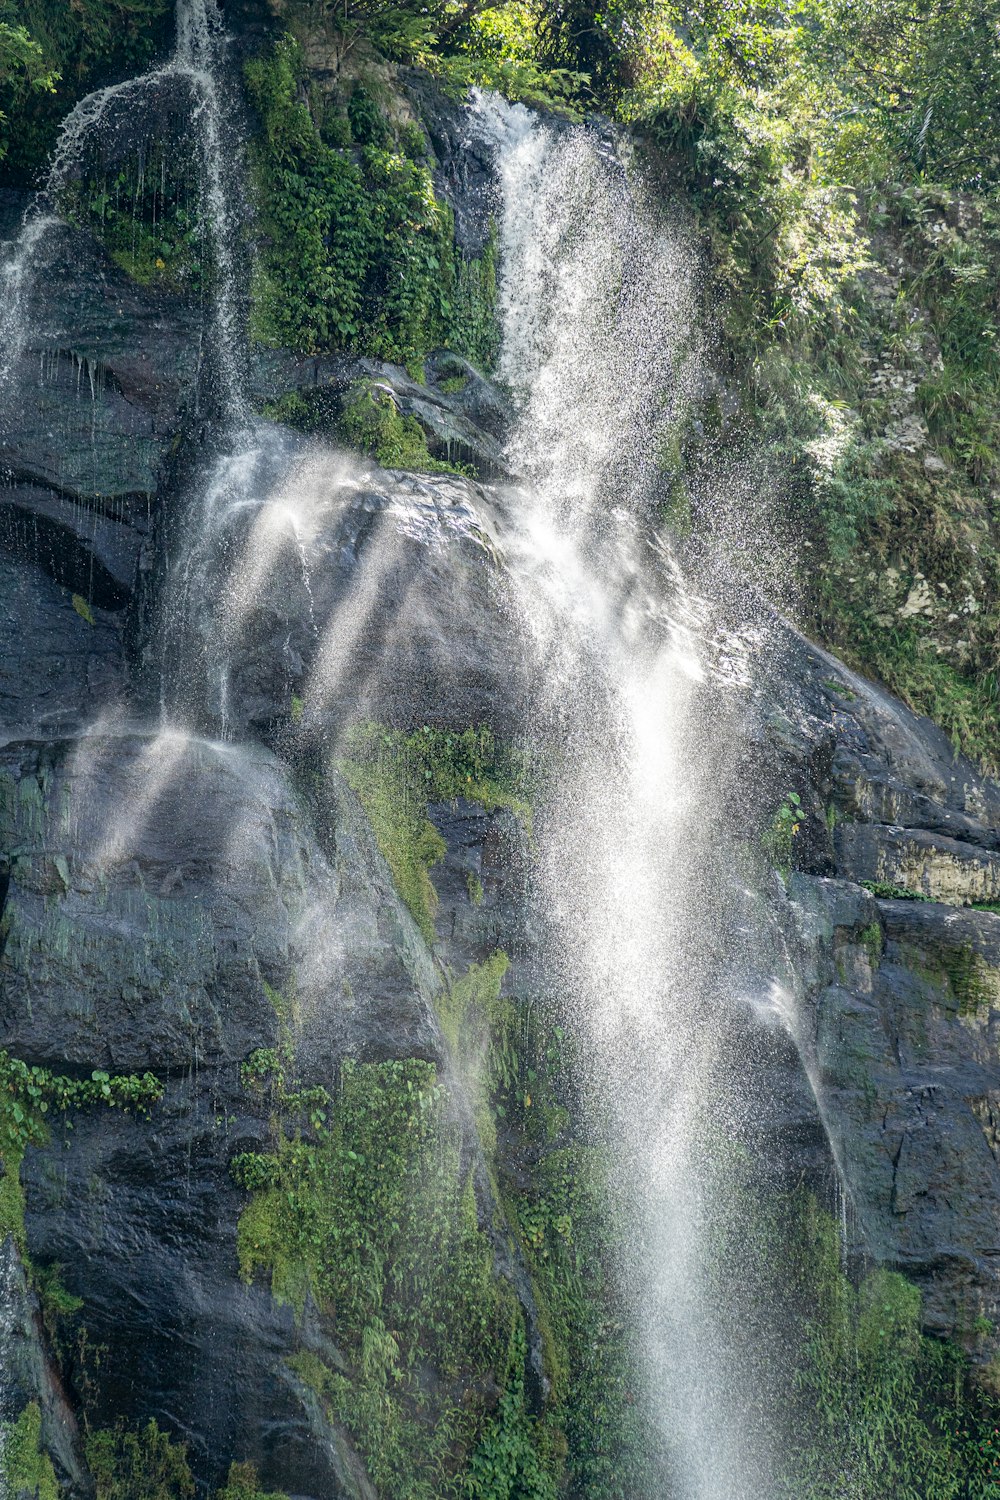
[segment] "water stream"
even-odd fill
[[[86,147],[98,136],[120,104],[130,108],[170,79],[181,79],[190,89],[193,104],[191,120],[199,154],[202,210],[215,270],[211,347],[217,368],[212,371],[216,400],[224,421],[237,425],[246,420],[247,409],[243,385],[235,255],[238,221],[235,198],[237,143],[227,125],[228,114],[220,59],[224,38],[217,0],[177,0],[174,52],[165,64],[148,72],[92,92],[76,103],[62,124],[43,185],[27,206],[19,232],[0,267],[0,393],[9,382],[32,338],[31,292],[45,263],[50,233],[63,225],[62,202],[67,186],[79,172]]]
[[[754,1000],[768,992],[770,953],[716,812],[727,774],[725,704],[710,646],[713,608],[691,585],[654,523],[663,449],[699,371],[692,262],[683,234],[646,214],[621,162],[596,131],[543,126],[524,108],[481,97],[476,106],[481,127],[495,145],[503,196],[500,222],[502,334],[501,373],[519,396],[520,412],[508,451],[525,479],[504,544],[539,662],[538,723],[557,727],[563,768],[540,833],[540,875],[563,1006],[584,1048],[585,1086],[595,1127],[616,1157],[619,1225],[653,1417],[661,1429],[660,1482],[677,1500],[766,1500],[775,1466],[768,1384],[745,1313],[721,1299],[713,1256],[725,1235],[753,1233],[727,1184],[727,1162],[759,1108],[752,1071]]]

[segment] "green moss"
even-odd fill
[[[25,1256],[27,1252],[24,1218],[25,1206],[23,1189],[20,1180],[20,1170],[22,1155],[8,1150],[3,1159],[3,1175],[0,1179],[0,1241],[11,1235],[21,1255]]]
[[[432,458],[429,452],[426,435],[415,417],[402,415],[390,390],[363,381],[351,392],[337,423],[338,436],[347,444],[375,457],[381,466],[420,472],[464,472],[462,466]]]
[[[509,959],[503,951],[497,950],[482,964],[472,964],[463,976],[448,985],[438,1003],[438,1015],[442,1030],[455,1056],[460,1058],[465,1069],[484,1052],[489,1038],[502,983],[509,966]]]
[[[551,1475],[571,1493],[606,1500],[650,1494],[649,1455],[657,1446],[642,1409],[630,1399],[637,1377],[635,1356],[612,1272],[617,1227],[609,1217],[605,1159],[600,1151],[577,1140],[568,1103],[572,1095],[570,1056],[562,1029],[533,1007],[526,1013],[515,1001],[499,999],[492,1002],[487,1076],[497,1131],[502,1132],[503,1150],[496,1152],[495,1167],[505,1212],[517,1232],[532,1280],[551,1394],[538,1439]]]
[[[159,1427],[155,1420],[150,1420],[142,1429],[133,1430],[120,1423],[116,1428],[91,1431],[85,1440],[85,1457],[96,1487],[96,1500],[188,1500],[195,1495],[195,1486],[188,1462],[186,1445],[177,1443]]]
[[[846,660],[868,675],[878,677],[912,709],[932,719],[946,731],[956,752],[966,753],[992,773],[1000,769],[997,753],[1000,713],[998,709],[998,680],[993,669],[968,671],[941,656],[929,628],[899,622],[887,628],[853,598],[849,589],[842,590],[835,579],[828,588],[821,611],[824,633]]]
[[[72,1317],[84,1308],[84,1301],[68,1291],[62,1281],[62,1266],[56,1262],[45,1266],[33,1265],[33,1283],[41,1305],[43,1321],[50,1338],[55,1345],[63,1321]]]
[[[279,1492],[264,1492],[260,1485],[256,1466],[248,1462],[236,1462],[231,1464],[225,1486],[216,1493],[215,1500],[287,1500],[287,1496]]]
[[[31,1402],[23,1410],[16,1422],[3,1424],[0,1434],[0,1476],[5,1482],[5,1492],[19,1500],[59,1500],[60,1490],[51,1461],[41,1446],[41,1412],[37,1403]]]
[[[836,1227],[812,1210],[812,1239],[803,1238],[803,1272],[813,1296],[813,1310],[798,1360],[796,1441],[788,1460],[791,1471],[785,1492],[797,1500],[831,1500],[837,1492],[836,1475],[849,1470],[858,1500],[880,1500],[884,1494],[921,1496],[921,1500],[945,1500],[987,1492],[998,1474],[996,1436],[987,1436],[992,1418],[988,1401],[971,1387],[967,1359],[958,1349],[922,1335],[920,1291],[896,1273],[876,1269],[854,1288],[841,1269]]]
[[[437,897],[429,871],[445,854],[445,844],[427,816],[428,803],[463,799],[478,803],[489,811],[499,807],[509,808],[530,830],[531,814],[527,766],[523,758],[496,744],[489,729],[467,729],[460,732],[421,730],[411,736],[368,723],[351,730],[337,765],[368,814],[377,843],[390,868],[398,890],[428,942],[433,942]]]
[[[287,993],[272,986],[265,981],[262,982],[265,995],[279,1023],[279,1036],[286,1041],[297,1022],[299,1007],[293,979]]]
[[[771,1187],[752,1186],[754,1164],[746,1161],[743,1181],[731,1162],[719,1176],[730,1188],[707,1269],[721,1304],[735,1312],[731,1278],[733,1253],[742,1255],[738,1305],[740,1320],[764,1317],[772,1331],[764,1357],[773,1373],[774,1423],[782,1449],[775,1493],[784,1500],[838,1500],[845,1474],[851,1474],[851,1500],[882,1500],[888,1495],[923,1500],[959,1500],[991,1493],[1000,1474],[996,1402],[975,1380],[966,1350],[922,1333],[920,1290],[894,1271],[868,1267],[856,1281],[847,1274],[839,1222],[802,1188],[776,1198]]]
[[[858,935],[858,941],[867,954],[870,966],[873,970],[877,968],[881,958],[884,940],[881,925],[877,922],[873,922],[860,931]]]
[[[988,1010],[995,1001],[996,987],[990,967],[975,951],[970,943],[955,947],[939,949],[938,960],[956,1001],[959,1014],[964,1017],[974,1016],[982,1010]]]

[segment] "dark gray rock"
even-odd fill
[[[997,1218],[1000,1172],[989,1124],[998,1086],[997,1045],[1000,1034],[1000,917],[990,913],[958,912],[936,903],[877,901],[847,883],[794,876],[789,892],[810,951],[812,984],[804,1012],[834,1154],[841,1166],[865,1253],[909,1275],[923,1289],[925,1326],[961,1342],[972,1342],[978,1319],[1000,1319],[1000,1229]],[[977,1355],[986,1359],[993,1341],[985,1340]]]
[[[276,432],[261,431],[256,457],[235,461],[232,499],[219,506],[217,542],[191,593],[200,638],[186,658],[201,656],[207,697],[221,662],[228,662],[225,694],[229,724],[263,729],[290,720],[293,696],[302,700],[303,728],[335,734],[349,721],[371,717],[405,728],[489,723],[500,734],[518,734],[525,688],[526,645],[497,544],[494,510],[503,497],[459,476],[409,474],[384,470],[318,444],[293,444]],[[198,694],[199,686],[188,673],[178,692]]]
[[[919,892],[936,901],[960,904],[996,901],[1000,895],[1000,854],[968,842],[947,838],[920,828],[896,828],[879,824],[847,823],[837,826],[834,838],[835,855],[842,873],[852,880],[882,883]]]
[[[199,369],[203,309],[177,295],[137,285],[106,256],[91,234],[58,224],[44,235],[33,262],[24,309],[25,347],[4,393],[6,409],[0,431],[0,466],[23,482],[34,482],[78,496],[114,497],[155,491],[157,470],[177,432],[181,407],[193,400]]]
[[[71,584],[62,585],[31,563],[4,554],[0,548],[0,628],[4,644],[0,657],[0,735],[38,731],[59,734],[71,732],[118,706],[126,679],[121,614],[92,607],[93,625],[74,608]]]
[[[922,1289],[926,1327],[966,1344],[984,1365],[996,1353],[998,1338],[983,1331],[1000,1320],[1000,1169],[996,1156],[1000,1097],[1000,916],[970,909],[969,902],[995,899],[1000,809],[1000,787],[955,753],[941,730],[786,628],[759,681],[754,716],[763,817],[789,788],[799,792],[806,810],[805,825],[794,843],[788,914],[778,917],[790,934],[789,982],[797,991],[797,1024],[806,1065],[814,1077],[831,1148],[853,1215],[859,1252],[909,1275]],[[916,889],[933,900],[877,900],[857,883],[863,880]]]
[[[153,1070],[167,1081],[166,1097],[149,1118],[84,1112],[68,1134],[56,1125],[52,1147],[30,1150],[24,1165],[29,1247],[36,1264],[61,1263],[67,1288],[83,1299],[88,1340],[68,1360],[68,1378],[95,1425],[153,1417],[188,1441],[198,1474],[217,1483],[232,1457],[257,1460],[268,1483],[314,1499],[368,1494],[340,1434],[316,1439],[314,1419],[282,1362],[300,1338],[290,1312],[274,1304],[265,1285],[242,1286],[236,1265],[235,1228],[245,1197],[228,1178],[230,1156],[267,1140],[267,1120],[239,1084],[239,1065],[254,1047],[274,1044],[279,1022],[265,985],[284,994],[304,1078],[332,1086],[345,1053],[366,1057],[441,1056],[432,1002],[439,980],[414,923],[399,901],[356,800],[331,771],[323,849],[281,765],[269,753],[166,734],[151,738],[118,733],[53,744],[11,743],[3,753],[0,848],[6,873],[0,982],[0,1043],[27,1060],[64,1072]],[[103,1349],[99,1376],[86,1350]]]
[[[36,485],[22,485],[0,490],[0,548],[10,555],[25,557],[91,604],[114,611],[125,604],[134,586],[143,541],[149,529],[141,509],[123,504],[115,508],[122,519],[114,519],[78,498]]]

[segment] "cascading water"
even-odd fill
[[[62,224],[61,209],[66,188],[78,171],[87,144],[96,138],[117,106],[152,91],[173,78],[187,83],[193,96],[192,123],[200,160],[202,211],[215,268],[213,349],[216,398],[224,422],[238,425],[246,420],[247,410],[237,352],[240,348],[235,259],[236,211],[231,187],[234,144],[225,128],[226,115],[219,57],[222,30],[216,0],[177,0],[175,47],[171,58],[159,68],[90,93],[76,104],[63,122],[43,186],[26,209],[19,233],[0,269],[0,391],[8,384],[32,337],[30,295],[35,277],[43,265],[47,238]]]
[[[476,103],[479,125],[495,147],[503,195],[501,226],[502,373],[521,401],[509,453],[526,483],[511,505],[511,533],[503,539],[540,666],[539,723],[556,727],[563,770],[540,832],[541,879],[564,1002],[585,1045],[585,1074],[596,1129],[603,1131],[620,1165],[618,1210],[655,1419],[663,1435],[662,1483],[677,1500],[764,1500],[774,1468],[767,1387],[744,1311],[720,1299],[711,1257],[735,1210],[726,1190],[725,1143],[745,1135],[753,1092],[734,1038],[746,1031],[747,999],[766,985],[765,944],[736,916],[745,900],[716,812],[721,768],[709,747],[725,743],[725,696],[711,686],[710,607],[690,592],[671,551],[651,528],[666,441],[698,371],[691,261],[682,235],[654,225],[639,208],[622,166],[599,134],[540,124],[527,110],[485,96]],[[704,701],[718,719],[707,734]]]
[[[740,1306],[720,1300],[710,1261],[720,1234],[730,1227],[725,1142],[742,1138],[753,1101],[738,1043],[769,970],[715,805],[722,766],[703,733],[705,702],[726,713],[710,642],[715,609],[692,588],[670,546],[651,527],[674,434],[700,371],[692,258],[681,232],[668,232],[643,212],[613,143],[595,132],[542,124],[529,112],[483,95],[475,105],[478,127],[494,143],[502,189],[501,375],[521,402],[507,457],[520,482],[498,500],[503,548],[535,664],[535,734],[554,742],[562,774],[538,825],[539,878],[552,932],[552,972],[581,1041],[593,1128],[616,1154],[623,1260],[663,1454],[651,1457],[672,1500],[769,1500],[774,1459],[767,1384]],[[228,738],[230,669],[253,651],[254,612],[279,560],[293,559],[307,598],[306,648],[283,642],[297,681],[338,702],[332,686],[370,622],[373,594],[395,587],[393,550],[407,527],[417,531],[421,504],[397,486],[384,510],[386,548],[368,552],[361,582],[324,613],[315,604],[311,568],[335,569],[330,540],[311,545],[342,496],[362,485],[349,459],[252,422],[244,387],[233,171],[214,0],[178,0],[176,50],[164,68],[89,96],[67,118],[50,173],[3,271],[4,380],[31,339],[26,294],[66,185],[115,102],[173,76],[191,84],[204,216],[214,264],[212,350],[217,416],[215,456],[189,486],[187,511],[172,525],[161,622],[172,647],[162,685],[159,732],[145,743],[93,856],[102,875],[127,858],[136,826],[151,818],[165,792],[210,759],[238,770],[250,804],[266,800],[237,751],[197,741],[178,723]],[[334,938],[323,924],[303,946],[325,985]],[[107,723],[82,738],[78,758],[99,765]],[[426,507],[436,526],[450,503],[441,481]]]

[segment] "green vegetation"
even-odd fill
[[[195,1494],[195,1486],[188,1462],[186,1445],[177,1443],[151,1419],[143,1429],[134,1431],[121,1424],[114,1428],[89,1432],[85,1444],[85,1457],[96,1487],[96,1500],[188,1500]]]
[[[768,456],[761,483],[778,499],[768,521],[779,530],[777,584],[786,607],[796,589],[802,626],[946,728],[955,745],[994,767],[1000,726],[997,643],[1000,620],[1000,544],[995,503],[1000,377],[992,293],[1000,266],[1000,136],[996,111],[1000,39],[973,3],[911,7],[898,0],[765,0],[764,4],[710,2],[697,7],[646,6],[642,13],[661,41],[643,52],[633,85],[617,95],[616,109],[645,141],[648,164],[663,193],[679,192],[692,206],[721,300],[717,358],[726,386],[743,407],[735,422],[712,397],[698,410],[700,430],[682,445],[686,469],[710,477],[719,447]]]
[[[0,1237],[12,1234],[20,1251],[25,1254],[23,1194],[19,1179],[20,1167],[26,1146],[47,1144],[50,1116],[97,1105],[146,1113],[163,1095],[163,1085],[155,1075],[111,1075],[96,1069],[89,1079],[77,1079],[53,1074],[47,1069],[29,1065],[5,1051],[0,1051],[0,1160],[5,1174],[0,1179]]]
[[[96,87],[142,72],[168,46],[174,7],[171,0],[74,0],[67,4],[54,4],[49,0],[0,0],[0,149],[6,173],[25,185],[31,184],[53,146],[59,126],[74,103]]]
[[[912,950],[906,953],[907,962],[914,970],[929,973],[939,984],[943,980],[947,986],[958,1014],[963,1017],[988,1016],[991,1006],[996,1004],[997,981],[995,971],[988,962],[977,953],[970,942],[936,946],[931,958]]]
[[[89,1431],[85,1441],[85,1457],[95,1485],[96,1500],[192,1500],[196,1487],[188,1459],[187,1445],[176,1441],[152,1419],[142,1428],[132,1428],[121,1422],[114,1427]],[[287,1500],[287,1496],[278,1492],[264,1491],[261,1487],[256,1466],[250,1462],[235,1462],[230,1465],[226,1483],[213,1493],[213,1500]],[[40,1488],[37,1500],[50,1500],[50,1492]],[[52,1500],[56,1500],[60,1490],[51,1490]]]
[[[287,1500],[286,1496],[277,1492],[265,1492],[261,1489],[256,1467],[251,1463],[233,1463],[230,1467],[226,1485],[216,1493],[215,1500]]]
[[[338,424],[338,434],[345,443],[373,456],[384,467],[427,472],[462,472],[461,466],[432,458],[428,450],[427,439],[416,418],[402,415],[390,390],[371,383],[361,382],[351,393]]]
[[[91,605],[83,596],[74,593],[71,600],[73,608],[80,617],[88,624],[92,626],[96,624]]]
[[[46,57],[42,47],[23,25],[4,20],[0,24],[0,93],[9,108],[12,101],[20,101],[32,91],[54,92],[59,76]],[[0,161],[7,154],[8,146],[7,132],[8,122],[7,114],[0,109]],[[3,8],[10,14],[10,6]]]
[[[15,1422],[3,1424],[0,1434],[0,1480],[5,1481],[5,1492],[20,1500],[59,1500],[60,1491],[51,1461],[41,1446],[41,1412],[37,1403],[29,1402]]]
[[[365,807],[378,845],[390,868],[397,888],[428,942],[434,941],[434,916],[438,902],[429,871],[444,855],[445,845],[426,814],[429,802],[452,802],[460,798],[481,804],[487,811],[506,806],[531,830],[530,786],[526,760],[509,748],[498,745],[488,728],[469,728],[459,732],[422,729],[411,735],[367,723],[350,730],[336,765]]]
[[[317,434],[369,454],[382,466],[420,472],[469,474],[468,465],[433,457],[429,450],[427,436],[416,418],[402,413],[389,386],[379,381],[366,379],[357,381],[343,397],[328,387],[288,392],[277,400],[266,404],[262,412],[268,418],[303,432]]]
[[[305,1349],[289,1361],[304,1388],[353,1433],[377,1489],[392,1500],[517,1497],[552,1500],[567,1489],[605,1500],[641,1493],[643,1423],[631,1397],[630,1353],[606,1268],[608,1248],[599,1153],[573,1141],[567,1104],[569,1077],[562,1031],[499,992],[508,960],[499,952],[451,985],[440,1014],[454,1062],[468,1090],[499,1198],[531,1273],[551,1391],[543,1410],[533,1413],[526,1381],[526,1327],[514,1291],[495,1266],[493,1238],[504,1230],[484,1227],[459,1101],[423,1060],[344,1064],[336,1097],[293,1085],[288,1055],[256,1052],[244,1068],[244,1082],[270,1112],[273,1150],[234,1157],[233,1178],[253,1194],[240,1219],[237,1247],[243,1276],[269,1275],[273,1295],[303,1316],[308,1299],[329,1327],[347,1363],[336,1369]]]
[[[494,1158],[499,1194],[510,1223],[516,1228],[532,1278],[542,1335],[545,1369],[552,1386],[541,1424],[538,1443],[550,1472],[569,1493],[608,1500],[649,1494],[655,1475],[651,1457],[658,1444],[634,1395],[637,1362],[611,1270],[618,1226],[609,1217],[604,1153],[579,1139],[573,1119],[572,1053],[562,1028],[538,1007],[526,1007],[511,998],[494,998],[481,975],[475,987],[480,999],[463,1021],[463,1034],[474,1037],[484,998],[489,1005],[489,1047],[479,1086],[493,1116],[497,1147]]]
[[[884,937],[882,929],[878,922],[872,922],[862,929],[858,935],[858,941],[865,950],[872,970],[877,968],[882,955],[884,943]]]
[[[74,222],[91,230],[104,245],[112,259],[138,283],[194,293],[201,290],[203,281],[201,205],[196,164],[189,145],[152,140],[145,142],[140,153],[112,170],[94,163],[81,181],[71,185],[64,195],[63,209]]]
[[[887,1493],[904,1500],[948,1500],[992,1494],[1000,1475],[1000,1448],[995,1427],[999,1418],[992,1399],[973,1386],[967,1356],[955,1346],[922,1334],[920,1291],[896,1273],[876,1269],[854,1286],[843,1271],[838,1225],[805,1194],[799,1196],[787,1248],[792,1275],[782,1270],[782,1292],[805,1313],[795,1354],[796,1363],[783,1488],[790,1500],[832,1500],[841,1493],[841,1476],[851,1474],[852,1494],[860,1500],[881,1500]]]
[[[765,1314],[769,1330],[759,1348],[761,1399],[772,1399],[781,1461],[777,1493],[789,1500],[840,1500],[847,1479],[852,1500],[987,1500],[1000,1478],[1000,1405],[977,1380],[966,1349],[922,1332],[920,1291],[900,1274],[867,1265],[848,1275],[839,1223],[803,1187],[776,1197],[773,1187],[740,1180],[741,1167],[753,1174],[752,1164],[727,1152],[723,1177],[730,1187],[729,1215],[712,1250],[710,1269],[721,1305],[733,1311],[732,1256],[739,1253],[741,1278],[737,1307],[741,1324]],[[969,1318],[971,1339],[985,1332],[982,1322]]]
[[[859,883],[878,899],[897,900],[926,901],[931,900],[926,895],[910,888],[900,887],[890,883],[874,881],[863,881]]]
[[[800,797],[795,792],[787,792],[776,810],[768,827],[763,833],[761,842],[768,859],[786,878],[791,869],[794,840],[799,832],[804,815]]]
[[[478,1225],[472,1178],[463,1162],[461,1127],[431,1064],[414,1059],[378,1064],[344,1063],[328,1123],[301,1124],[299,1103],[280,1086],[275,1097],[274,1150],[256,1174],[247,1156],[237,1158],[232,1169],[239,1183],[261,1182],[240,1219],[238,1243],[241,1272],[248,1280],[263,1270],[270,1276],[273,1295],[302,1313],[307,1296],[331,1322],[351,1370],[330,1370],[311,1354],[298,1355],[293,1366],[300,1378],[355,1435],[379,1492],[402,1500],[445,1493],[438,1485],[458,1468],[484,1410],[478,1374],[461,1405],[460,1372],[484,1372],[501,1360],[518,1316],[513,1293],[494,1273],[492,1248]],[[435,1371],[433,1384],[420,1377],[424,1365]]]
[[[435,198],[429,168],[414,157],[413,129],[393,128],[370,92],[357,85],[331,131],[329,104],[318,122],[300,93],[304,74],[301,50],[291,35],[284,35],[266,55],[245,64],[247,88],[261,125],[253,150],[253,172],[262,236],[255,277],[252,330],[260,342],[310,350],[345,348],[406,364],[418,371],[424,355],[437,344],[447,345],[486,366],[496,349],[493,310],[495,283],[491,250],[477,264],[456,255],[451,212]]]

